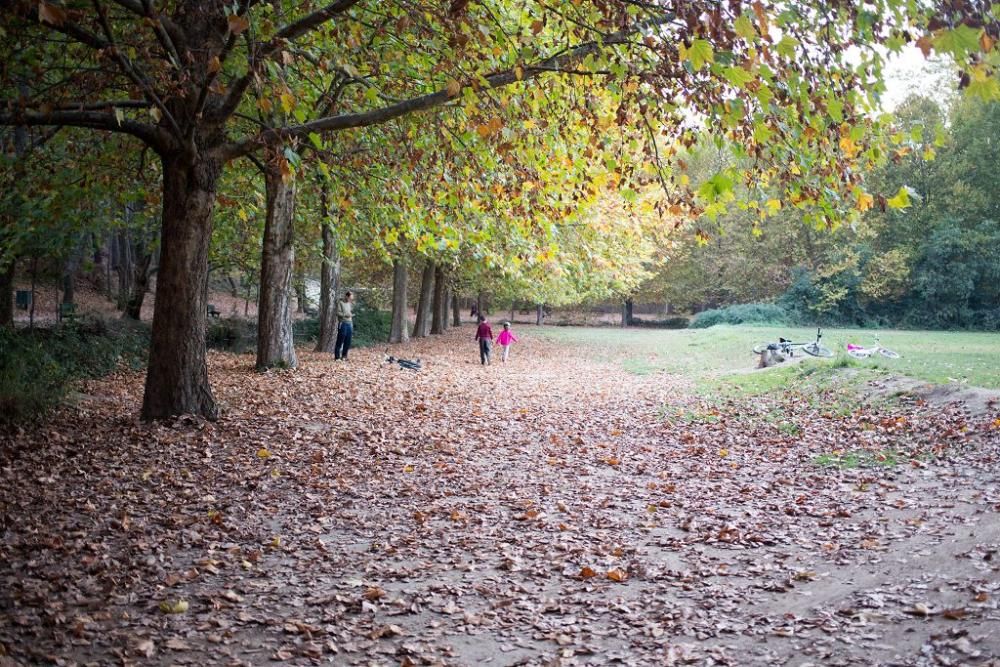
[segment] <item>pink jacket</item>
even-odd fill
[[[517,342],[518,340],[511,331],[507,330],[503,330],[498,334],[497,339],[497,344],[504,346],[509,345],[513,342]]]

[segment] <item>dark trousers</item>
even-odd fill
[[[483,365],[490,363],[490,359],[492,344],[490,340],[482,337],[479,342],[481,361]]]
[[[335,359],[347,359],[348,353],[351,346],[353,331],[353,327],[352,322],[344,321],[339,323],[338,328],[334,351]]]

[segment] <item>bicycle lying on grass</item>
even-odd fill
[[[808,342],[796,342],[780,337],[778,342],[762,343],[754,346],[753,350],[754,354],[762,354],[766,351],[778,353],[788,357],[794,356],[795,350],[800,350],[812,356],[819,357],[834,357],[833,351],[821,344],[822,332],[821,328],[817,328],[816,340]]]
[[[848,355],[857,359],[864,359],[879,354],[887,358],[896,359],[900,358],[900,355],[894,351],[881,346],[878,335],[875,335],[875,345],[872,347],[865,347],[848,342],[847,350]]]

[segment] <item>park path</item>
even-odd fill
[[[544,342],[526,328],[508,363],[481,367],[469,327],[393,349],[393,354],[423,359],[420,373],[382,363],[382,350],[355,350],[347,363],[303,352],[300,370],[257,375],[250,357],[210,353],[211,378],[224,415],[216,424],[187,419],[150,426],[137,423],[143,376],[124,374],[82,386],[77,403],[35,429],[0,440],[0,655],[16,664],[569,664],[988,664],[1000,654],[1000,421],[906,400],[836,415],[796,396],[733,402],[698,399],[684,377],[629,375],[616,363],[591,361],[588,351]],[[851,461],[853,456],[867,465],[823,467],[817,461]]]

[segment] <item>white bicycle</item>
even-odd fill
[[[873,356],[877,354],[887,358],[896,359],[900,358],[900,355],[894,351],[886,348],[882,346],[877,335],[875,337],[875,345],[871,347],[866,347],[850,343],[847,346],[847,353],[852,357],[859,359],[865,359]]]

